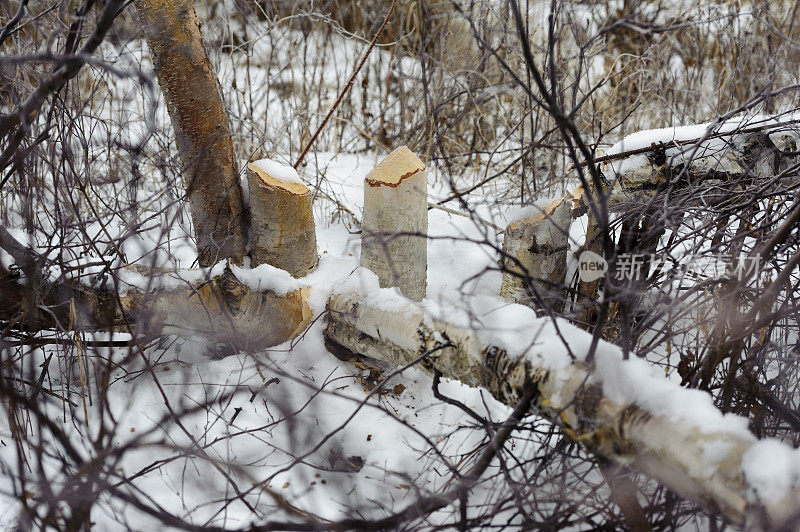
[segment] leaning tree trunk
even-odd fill
[[[206,51],[203,45],[199,23],[192,0],[135,0],[143,25],[157,75],[175,131],[178,149],[183,165],[200,265],[207,266],[227,257],[239,264],[245,255],[247,227],[241,187],[236,169],[232,139],[219,88]]]

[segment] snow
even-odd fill
[[[723,414],[714,404],[710,394],[703,391],[685,388],[659,374],[658,369],[646,360],[637,358],[623,360],[621,349],[609,344],[603,343],[596,353],[596,371],[603,385],[604,394],[611,400],[621,405],[634,404],[649,412],[666,417],[680,427],[693,427],[701,433],[718,435],[729,434],[748,441],[756,441],[748,427],[748,421],[746,417],[730,414]]]
[[[684,162],[689,158],[695,159],[701,157],[720,154],[731,142],[737,143],[743,135],[736,135],[737,131],[760,127],[778,129],[784,124],[794,119],[794,115],[785,115],[774,116],[757,114],[738,116],[722,121],[638,131],[628,135],[611,146],[605,153],[610,156],[646,148],[662,146],[666,148],[665,153],[672,166]],[[636,154],[610,161],[610,167],[618,176],[649,165],[649,160],[645,154]],[[720,137],[708,138],[721,133],[733,133]]]
[[[773,504],[782,502],[792,490],[800,489],[800,452],[775,439],[764,439],[754,444],[744,453],[742,461],[742,468],[749,487],[748,494],[748,500],[753,503],[760,503],[769,502]]]
[[[237,279],[255,291],[270,291],[280,296],[285,295],[304,286],[303,283],[294,278],[286,271],[267,264],[262,264],[254,268],[243,268],[231,263],[230,267],[232,272]]]
[[[379,289],[375,274],[357,267],[360,244],[356,220],[343,220],[342,206],[360,217],[364,175],[375,165],[381,154],[359,150],[356,140],[333,136],[335,141],[318,141],[324,148],[309,154],[304,175],[317,177],[317,188],[343,204],[318,195],[315,203],[320,265],[301,280],[267,264],[252,268],[229,265],[234,275],[251,288],[283,294],[307,287],[315,322],[301,338],[262,352],[210,360],[211,346],[202,339],[167,338],[148,351],[156,370],[149,372],[135,362],[113,373],[109,408],[125,430],[114,435],[113,445],[120,448],[145,433],[149,447],[123,455],[120,466],[128,477],[158,459],[165,462],[135,479],[136,488],[196,524],[222,523],[220,500],[230,496],[226,481],[205,461],[175,452],[190,441],[170,423],[156,378],[175,409],[209,402],[209,408],[185,417],[185,422],[213,456],[243,468],[237,479],[244,485],[261,481],[299,506],[329,519],[346,518],[348,505],[367,516],[382,516],[414,499],[417,489],[436,492],[447,488],[448,476],[433,471],[447,460],[462,461],[483,440],[482,430],[468,430],[464,412],[433,398],[430,378],[413,368],[387,382],[388,388],[402,382],[404,393],[372,398],[355,379],[360,370],[329,355],[323,343],[324,305],[332,290],[361,292],[369,303],[398,314],[421,312],[424,320],[445,320],[474,331],[484,343],[504,347],[511,356],[527,356],[536,365],[556,372],[586,358],[592,336],[566,321],[538,317],[530,308],[498,299],[500,279],[495,260],[501,236],[478,222],[436,210],[429,211],[428,298],[420,304],[405,299],[395,288]],[[778,500],[797,485],[800,472],[798,453],[777,440],[755,441],[743,417],[720,413],[707,393],[684,389],[642,359],[623,360],[620,349],[601,340],[595,354],[597,377],[609,399],[621,405],[632,404],[707,434],[732,435],[754,442],[741,463],[755,500]],[[130,200],[145,212],[96,220],[87,229],[91,237],[107,229],[115,237],[137,228],[120,246],[128,264],[169,268],[169,273],[148,276],[128,267],[118,269],[123,291],[182,288],[220,274],[228,265],[224,260],[209,268],[190,268],[195,258],[186,206],[165,194],[180,177],[158,171],[175,151],[149,146],[142,166],[143,181]],[[53,219],[43,215],[34,235],[9,226],[13,235],[63,264],[49,272],[52,280],[72,275],[89,284],[105,269],[102,258],[119,268],[117,257],[87,255],[66,246],[81,235],[68,234],[63,241],[51,241]],[[250,123],[264,125],[263,136],[235,130],[237,146],[249,154],[252,143],[271,138],[270,153],[289,153],[292,121],[319,114],[319,108],[303,109],[304,116],[273,92],[248,110]],[[163,105],[150,117],[147,98],[137,94],[136,84],[119,79],[114,91],[124,101],[128,126],[105,135],[98,130],[89,149],[103,148],[109,140],[134,144],[148,136],[150,126],[170,127]],[[629,135],[608,150],[609,155],[658,144],[691,140],[711,133],[775,122],[772,118],[755,116],[714,123],[644,131]],[[295,88],[295,70],[253,69],[246,79],[232,57],[221,64],[220,77],[244,87],[283,83]],[[440,389],[489,418],[502,420],[510,411],[480,390],[445,380]],[[120,530],[120,514],[136,529],[162,528],[146,515],[102,503],[92,516],[99,530]],[[88,421],[79,408],[68,412],[76,422],[62,426],[82,448],[91,449],[88,439],[104,414],[90,405]],[[479,216],[499,224],[538,214],[548,200],[504,215],[508,209],[480,197]],[[351,67],[342,61],[323,61],[322,69],[301,83],[323,79],[335,98],[335,80],[346,79]],[[253,163],[279,180],[303,183],[294,168],[268,158]],[[273,64],[291,65],[291,55],[274,51],[263,35],[257,38],[249,61],[274,56]],[[363,457],[366,466],[359,472],[330,471],[329,453]],[[254,517],[236,501],[225,509],[224,525],[246,527]],[[0,494],[0,522],[12,522],[18,511],[5,478]],[[363,43],[335,38],[324,44],[357,58]],[[704,459],[714,464],[726,454],[725,442],[715,438],[705,448]],[[531,457],[546,440],[513,440],[515,454]],[[644,154],[612,163],[620,174],[649,164]],[[431,198],[449,196],[448,184],[430,168]],[[388,55],[377,48],[364,72],[373,80]],[[67,389],[75,384],[67,369],[51,367],[52,382]],[[124,183],[98,186],[99,196],[117,198],[129,193]],[[26,354],[32,365],[37,367],[56,347],[43,347]],[[97,353],[119,362],[129,355],[125,349],[98,349]],[[404,56],[398,70],[418,76],[419,64]],[[15,464],[14,445],[0,447],[2,464]],[[723,140],[705,141],[696,155],[721,148]],[[97,333],[85,339],[129,339],[126,334]],[[310,456],[289,471],[274,473],[307,452]],[[100,159],[91,168],[99,176],[113,171]],[[314,452],[324,435],[342,426],[333,439]],[[259,501],[262,511],[284,515],[269,502]],[[668,157],[695,149],[691,146],[668,149]],[[307,52],[325,58],[325,48],[311,45]],[[490,500],[492,494],[477,490],[471,500]],[[570,232],[578,243],[585,217]],[[148,69],[146,53],[128,50]],[[370,107],[375,117],[381,111],[391,123],[393,111]],[[499,178],[486,189],[491,193],[504,190]],[[12,438],[5,422],[0,428],[5,443]],[[0,263],[8,267],[13,261],[0,250]],[[358,109],[362,96],[357,88],[351,94]],[[331,102],[322,97],[314,104],[326,110]],[[65,405],[41,402],[56,413]],[[231,112],[247,106],[229,101]],[[106,109],[99,117],[115,121]],[[230,420],[236,408],[242,409],[234,422]],[[45,460],[49,472],[57,467]]]
[[[545,208],[555,201],[561,198],[540,198],[535,200],[532,204],[513,210],[506,214],[505,217],[507,224],[522,220],[527,220],[535,218],[545,212]],[[570,201],[568,198],[566,201]]]
[[[271,159],[264,158],[255,161],[251,164],[256,168],[264,172],[274,178],[285,183],[304,184],[300,177],[298,172],[291,166],[279,162]]]

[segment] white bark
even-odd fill
[[[538,353],[531,349],[522,357],[509,357],[504,346],[487,343],[479,333],[462,325],[425,317],[422,306],[409,300],[386,303],[386,294],[379,296],[363,290],[345,288],[329,297],[327,334],[329,339],[351,351],[398,365],[408,364],[448,341],[453,345],[435,351],[418,366],[427,370],[438,369],[445,377],[488,389],[496,398],[509,405],[516,405],[527,375],[539,387],[534,411],[560,425],[565,434],[594,452],[620,464],[637,468],[676,492],[739,524],[745,522],[748,487],[743,471],[743,455],[758,442],[746,429],[734,430],[720,421],[723,417],[718,411],[710,426],[678,419],[660,409],[648,410],[632,402],[620,404],[606,394],[599,376],[591,373],[581,361],[574,360],[554,369],[546,352]],[[761,500],[769,517],[778,518],[783,511],[780,501]],[[696,394],[701,392],[679,389],[677,393]],[[457,309],[439,315],[458,315]],[[574,344],[589,346],[589,341]],[[628,364],[620,359],[615,365]],[[494,322],[504,321],[495,315]]]
[[[557,311],[564,298],[563,284],[565,280],[569,230],[571,222],[571,201],[563,197],[548,202],[535,216],[511,222],[505,230],[503,246],[503,263],[504,267],[501,290],[501,297],[537,308],[552,308]],[[531,296],[526,288],[529,280]]]
[[[315,227],[312,208],[312,196],[309,189],[304,184],[284,181],[269,174],[251,163],[248,167],[248,177],[252,240],[251,257],[253,267],[266,263],[285,270],[295,277],[303,277],[315,268],[318,262]]]
[[[361,265],[377,274],[382,287],[397,286],[405,296],[419,301],[426,295],[427,263],[427,178],[424,165],[407,147],[403,146],[395,150],[366,176],[364,188],[364,209],[362,231]]]

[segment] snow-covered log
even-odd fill
[[[318,262],[315,227],[312,208],[312,195],[308,187],[301,182],[294,168],[266,159],[248,163],[248,179],[251,222],[251,260],[254,267],[265,263],[287,271],[295,277],[303,277],[315,268]]]
[[[183,286],[151,289],[133,289],[120,297],[119,304],[109,309],[96,309],[87,325],[97,325],[97,310],[105,310],[105,315],[114,315],[117,321],[125,320],[136,325],[138,332],[149,335],[174,335],[188,337],[201,336],[226,345],[237,351],[253,352],[283,343],[305,330],[311,319],[312,313],[307,301],[307,289],[294,287],[290,281],[265,290],[256,290],[238,278],[229,266],[206,281],[200,276]],[[161,282],[157,279],[148,284],[157,286]]]
[[[427,300],[417,304],[392,290],[380,289],[374,275],[362,269],[334,291],[328,302],[327,339],[351,351],[400,366],[419,360],[419,368],[439,370],[443,376],[486,389],[504,403],[515,406],[527,377],[539,387],[534,412],[560,425],[564,433],[593,452],[620,464],[636,468],[673,490],[740,525],[755,516],[769,524],[785,518],[798,501],[794,488],[800,477],[800,457],[787,446],[772,440],[758,441],[747,428],[747,418],[719,412],[708,393],[686,389],[656,373],[644,359],[623,360],[620,349],[602,341],[594,354],[594,370],[584,364],[592,336],[565,321],[537,317],[532,309],[499,299],[493,304],[484,297],[465,308],[446,308]],[[773,446],[781,449],[780,467],[763,457]]]
[[[501,289],[501,297],[537,308],[551,308],[557,311],[564,298],[563,285],[565,278],[569,231],[571,220],[571,200],[562,197],[552,200],[544,201],[523,210],[508,225],[504,233],[503,250],[503,273]],[[530,282],[530,294],[525,287]]]
[[[426,293],[427,265],[427,178],[424,165],[408,147],[402,146],[391,153],[366,176],[364,187],[364,209],[362,231],[361,265],[376,273],[382,287],[396,286],[407,297],[417,300],[424,298]]]
[[[40,274],[35,281],[42,298],[34,308],[24,299],[29,286],[0,269],[0,320],[12,321],[30,331],[58,329],[69,322],[73,330],[105,330],[114,329],[147,338],[162,335],[176,335],[190,338],[200,336],[228,346],[233,350],[251,352],[283,343],[306,329],[313,314],[307,302],[308,289],[284,271],[273,269],[259,272],[262,279],[254,279],[256,270],[245,270],[221,261],[212,268],[155,272],[129,267],[118,270],[115,286],[90,286],[71,279],[50,280]],[[0,230],[0,243],[4,249],[9,249],[3,234]],[[20,254],[19,263],[26,255]]]

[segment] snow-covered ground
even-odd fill
[[[238,354],[214,361],[204,341],[168,338],[148,352],[154,371],[148,373],[138,358],[111,374],[110,414],[118,421],[114,444],[123,447],[135,441],[152,443],[125,454],[117,466],[121,478],[137,477],[132,484],[142,493],[194,523],[243,526],[257,517],[235,497],[231,485],[204,457],[229,463],[241,490],[250,492],[248,500],[272,519],[277,518],[274,496],[285,497],[292,505],[332,520],[354,514],[377,518],[414,500],[419,490],[440,491],[453,479],[444,462],[468,461],[485,436],[485,431],[469,429],[475,423],[457,408],[433,399],[431,378],[412,368],[386,382],[387,393],[370,395],[369,371],[336,359],[323,345],[321,316],[329,291],[343,282],[358,265],[360,234],[350,232],[345,224],[321,217],[318,221],[319,268],[299,283],[313,287],[310,299],[317,320],[299,339],[257,354]],[[433,209],[429,215],[429,297],[444,304],[458,303],[465,296],[498,294],[500,282],[493,251],[483,240],[498,245],[496,230],[468,218]],[[328,184],[360,218],[362,180],[375,162],[374,155],[320,153],[316,158],[325,170]],[[511,411],[484,392],[445,380],[440,389],[488,418],[501,422]],[[128,507],[111,505],[99,507],[91,516],[103,530],[121,529],[121,520],[136,529],[147,528],[150,518]],[[90,405],[87,419],[78,403],[68,408],[66,425],[74,441],[84,447],[97,432],[101,414]],[[69,379],[66,368],[51,368],[48,383],[55,390],[72,389],[72,400],[95,393],[98,385],[89,375],[84,387]],[[255,270],[237,270],[240,277],[257,285],[260,279],[275,288],[275,272],[263,267]],[[211,405],[181,419],[185,432],[169,419],[169,409],[176,411],[207,403]],[[9,527],[15,522],[18,505],[6,497],[0,519]],[[0,456],[7,465],[16,461],[13,445],[0,446]],[[94,349],[94,353],[123,360],[127,349]],[[53,349],[35,349],[26,356],[40,364]],[[4,422],[0,438],[10,441],[9,427]],[[197,458],[181,452],[196,443]],[[521,441],[516,447],[521,454],[532,443]],[[173,250],[173,256],[190,256],[190,250]],[[48,406],[58,411],[64,405],[53,399]],[[361,468],[356,472],[346,462],[351,458]],[[3,478],[2,492],[9,493],[8,478]],[[486,217],[501,218],[501,213],[485,212]],[[491,489],[482,495],[475,495],[492,499]]]
[[[296,281],[269,267],[234,269],[239,278],[257,288],[285,289],[307,285],[316,321],[300,338],[263,352],[215,358],[216,350],[201,339],[166,338],[146,349],[147,362],[128,348],[76,349],[76,345],[30,349],[21,364],[34,375],[50,354],[58,351],[44,385],[56,395],[40,398],[82,453],[101,454],[91,443],[102,425],[117,427],[112,442],[119,449],[131,448],[113,466],[132,494],[149,500],[193,523],[244,527],[253,521],[291,519],[307,511],[327,520],[353,516],[377,518],[402,509],[421,493],[441,493],[453,485],[452,465],[463,471],[486,440],[486,431],[460,409],[433,398],[431,378],[412,367],[374,391],[380,377],[365,366],[335,358],[323,345],[324,306],[330,291],[343,285],[358,266],[363,178],[384,154],[360,149],[367,126],[377,115],[395,124],[420,119],[421,110],[402,103],[420,65],[406,56],[393,65],[390,51],[377,48],[364,71],[369,83],[353,87],[348,109],[365,110],[333,120],[297,177],[314,190],[320,265],[309,277]],[[145,91],[135,78],[113,79],[112,97],[93,106],[94,116],[78,117],[89,134],[85,161],[91,178],[86,196],[45,174],[36,199],[36,228],[27,232],[19,220],[29,198],[3,192],[3,214],[12,233],[62,264],[48,273],[55,278],[81,264],[85,283],[100,283],[109,264],[96,262],[106,254],[114,269],[125,264],[190,269],[196,259],[173,143],[145,145],[136,175],[125,157],[111,156],[108,140],[133,145],[171,127],[155,86]],[[342,35],[308,37],[286,25],[265,26],[245,55],[211,49],[233,124],[241,171],[253,154],[291,164],[308,132],[329,108],[363,48],[363,41]],[[508,308],[496,299],[501,281],[496,262],[502,238],[497,228],[520,215],[513,205],[496,199],[510,194],[512,182],[501,176],[466,199],[473,211],[470,218],[436,209],[429,210],[428,310],[439,312],[468,307],[486,316],[492,341],[523,351],[545,328],[527,308]],[[622,404],[632,402],[679,422],[747,437],[745,418],[720,415],[708,394],[678,388],[676,375],[657,376],[645,360],[619,364],[620,350],[603,343],[596,361],[606,396]],[[800,460],[788,447],[769,440],[753,448],[744,461],[753,486],[766,498],[778,498],[800,477]],[[12,530],[21,509],[10,476],[18,465],[9,420],[0,420],[0,525]],[[157,519],[106,495],[91,515],[99,530],[162,528]],[[506,161],[499,156],[453,177],[434,167],[429,170],[430,202],[453,194],[451,179],[468,186],[501,169]],[[503,421],[511,411],[483,391],[444,379],[440,390],[493,421]],[[678,142],[706,135],[708,124],[637,133],[611,147],[610,155],[660,142]],[[569,496],[606,499],[602,478],[588,464],[574,461]],[[101,210],[82,231],[64,229],[52,206],[64,204],[67,193],[83,208],[90,204]],[[508,445],[522,461],[532,460],[559,439],[544,429],[515,438]],[[474,511],[492,506],[506,492],[493,488],[506,481],[495,464],[470,496]],[[103,46],[104,59],[151,69],[141,40],[118,46]],[[122,363],[110,376],[107,412],[95,400],[101,383],[92,369],[108,362]],[[555,366],[568,363],[562,341],[549,335],[538,351]],[[106,245],[99,256],[86,242],[107,240],[128,234],[119,244],[124,260]],[[564,323],[571,348],[586,348],[588,335]],[[64,479],[57,456],[47,458],[43,466],[47,478]],[[121,269],[122,288],[140,285],[148,279]],[[497,146],[498,153],[517,153],[514,137]],[[572,225],[573,249],[583,239],[581,220]],[[458,512],[454,505],[432,517],[434,523]],[[578,184],[565,178],[553,193],[560,194]],[[108,339],[108,335],[75,335],[81,342]],[[400,79],[380,90],[390,68]],[[647,163],[640,155],[623,161],[630,167]],[[497,523],[520,518],[500,511]],[[0,250],[0,263],[7,267],[14,261]],[[177,425],[169,413],[188,411]],[[188,277],[173,277],[162,282],[185,283]],[[89,360],[82,375],[80,352]],[[709,445],[710,463],[719,448]],[[195,279],[211,273],[191,271]],[[44,487],[27,485],[32,494]],[[722,130],[742,123],[727,122]],[[98,70],[91,76],[110,76]]]
[[[318,210],[320,267],[306,278],[295,280],[274,267],[234,268],[234,274],[253,287],[284,292],[299,286],[309,287],[315,322],[301,337],[263,352],[214,359],[214,350],[201,339],[166,338],[146,351],[150,369],[136,356],[110,375],[108,412],[101,412],[90,400],[100,384],[90,371],[77,382],[74,368],[51,367],[46,383],[55,393],[72,398],[72,406],[52,398],[45,404],[55,413],[66,407],[64,428],[78,448],[87,453],[101,424],[116,419],[113,445],[129,449],[114,466],[128,488],[197,525],[211,524],[239,527],[268,518],[277,521],[305,511],[332,520],[355,516],[377,518],[402,509],[420,493],[443,492],[455,481],[448,468],[471,461],[487,435],[465,412],[433,398],[432,379],[413,367],[389,379],[379,393],[374,387],[381,377],[356,363],[338,360],[324,347],[323,336],[325,303],[331,290],[345,289],[358,265],[360,237],[352,220],[331,222],[328,210]],[[427,313],[469,326],[474,315],[483,316],[480,334],[489,341],[556,371],[569,365],[571,354],[581,359],[588,350],[591,336],[564,321],[557,336],[551,322],[518,305],[509,306],[498,299],[500,275],[496,268],[497,231],[481,220],[491,219],[499,223],[516,215],[487,206],[480,221],[434,209],[429,212],[429,257]],[[635,403],[653,413],[708,434],[730,434],[752,442],[746,419],[718,413],[707,393],[683,389],[641,359],[622,363],[619,349],[602,341],[596,354],[597,374],[607,398],[621,405]],[[345,208],[360,218],[363,178],[376,162],[372,155],[319,153],[316,160]],[[158,527],[157,520],[118,501],[104,500],[91,515],[101,530]],[[511,411],[481,390],[445,380],[440,392],[458,400],[488,419],[502,421]],[[774,442],[767,442],[748,456],[755,486],[767,491],[774,489],[758,472],[765,462],[775,467],[775,460],[756,462]],[[534,456],[551,441],[544,435],[541,440],[525,438],[509,444],[517,457]],[[799,459],[786,447],[778,446],[785,482],[790,487]],[[128,349],[96,349],[89,352],[89,369],[107,357],[121,362]],[[19,504],[6,496],[0,522],[12,528],[19,510]],[[490,505],[497,494],[490,483],[476,487],[471,500]],[[39,365],[55,348],[39,348],[27,353],[28,364]],[[0,459],[8,466],[17,459],[14,445],[0,446]],[[44,470],[54,474],[58,460],[45,460]],[[316,169],[300,175],[312,187]],[[434,522],[457,511],[450,507],[432,518]],[[0,439],[12,441],[8,425],[3,427]],[[6,476],[0,489],[7,495],[11,489]],[[187,409],[177,424],[170,416]],[[86,417],[80,399],[87,396]],[[430,178],[435,197],[437,180]],[[177,255],[191,255],[189,248]]]

